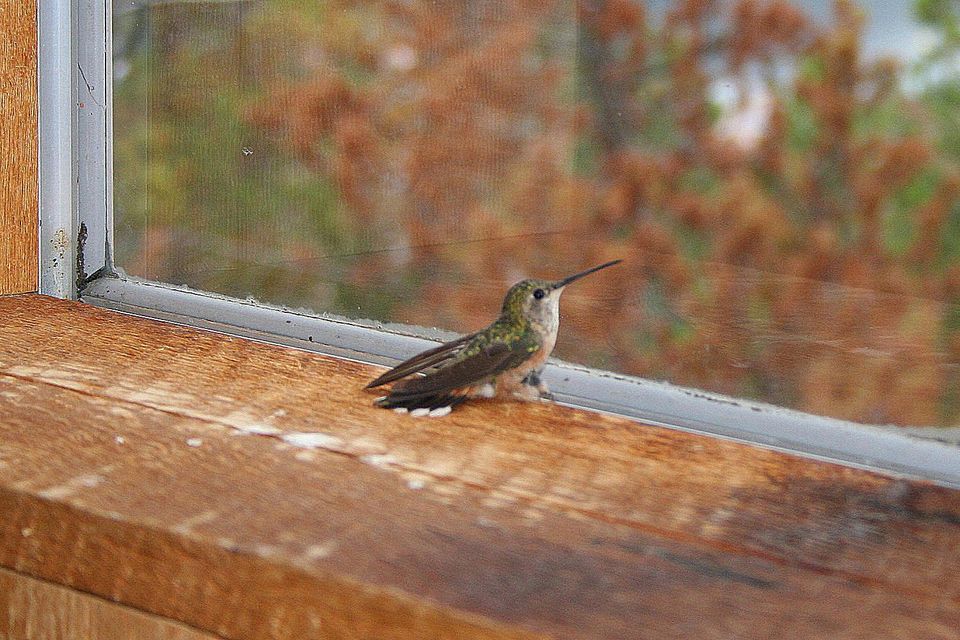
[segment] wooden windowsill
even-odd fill
[[[374,408],[362,385],[376,373],[373,367],[136,318],[36,295],[0,297],[0,565],[0,585],[29,581],[175,624],[187,637],[262,638],[754,638],[759,637],[952,638],[960,626],[960,492],[549,404],[473,403],[442,419],[417,419]],[[0,594],[0,638],[16,625],[11,589]]]

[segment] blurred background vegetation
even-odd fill
[[[864,422],[956,426],[960,412],[960,0],[698,0],[333,0],[127,1],[114,3],[116,261],[131,275],[321,312],[470,331],[491,321],[507,286],[524,277],[557,277],[618,256],[625,264],[579,283],[565,294],[558,357],[588,365]]]

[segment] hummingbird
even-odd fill
[[[449,414],[454,407],[470,398],[510,397],[523,400],[534,400],[549,396],[549,389],[540,376],[547,359],[554,348],[559,328],[559,299],[565,287],[583,277],[621,262],[614,260],[556,281],[530,279],[521,281],[511,287],[506,294],[499,317],[487,327],[425,351],[405,361],[378,377],[367,385],[367,390],[396,381],[388,394],[374,401],[377,406],[416,416],[428,415],[438,417]]]

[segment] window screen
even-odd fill
[[[557,277],[617,257],[625,263],[579,282],[565,293],[556,356],[595,367],[862,422],[952,426],[960,423],[960,163],[960,5],[948,0],[736,0],[428,1],[134,1],[113,5],[115,262],[130,275],[295,308],[467,332],[493,319],[507,286],[524,277]]]

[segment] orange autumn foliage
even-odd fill
[[[386,319],[465,331],[484,325],[494,314],[506,285],[526,275],[557,276],[619,256],[625,263],[567,293],[558,355],[568,360],[859,421],[906,424],[955,424],[960,413],[956,392],[960,324],[954,306],[960,293],[960,268],[944,255],[943,239],[960,199],[960,170],[938,147],[922,105],[899,89],[901,69],[888,59],[868,60],[862,50],[863,12],[851,0],[836,0],[832,24],[817,27],[799,4],[781,0],[676,0],[664,16],[649,16],[642,3],[628,0],[441,2],[338,0],[285,11],[315,11],[331,22],[354,14],[364,36],[345,40],[337,29],[289,30],[285,64],[304,67],[297,73],[263,80],[262,94],[243,110],[244,121],[274,136],[282,152],[293,154],[316,175],[334,184],[352,230],[369,248],[342,260],[343,277],[352,288],[385,301]],[[764,93],[764,125],[752,140],[740,139],[721,127],[716,95],[718,81],[726,79],[738,97],[732,110],[746,109],[758,77]],[[932,182],[929,196],[914,204],[903,194],[925,180]],[[316,308],[330,308],[331,300],[306,301]]]

